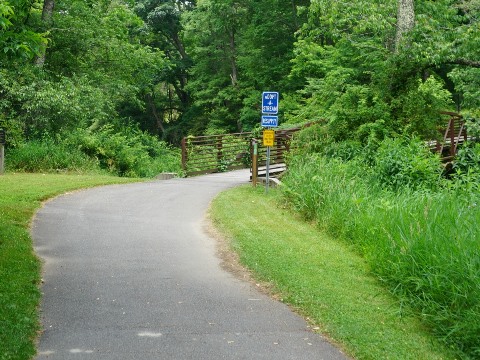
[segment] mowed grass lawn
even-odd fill
[[[29,225],[36,210],[41,206],[42,202],[56,195],[72,190],[100,185],[138,181],[134,179],[119,178],[110,176],[84,175],[20,174],[0,175],[0,360],[15,359],[22,360],[30,359],[35,353],[35,340],[40,328],[38,310],[40,295],[39,287],[41,270],[41,264],[33,251],[32,242],[29,232]]]
[[[277,193],[273,189],[267,197],[262,190],[242,187],[221,194],[213,203],[211,214],[213,221],[231,241],[232,248],[239,252],[242,262],[254,272],[258,279],[272,284],[277,295],[310,320],[312,326],[328,336],[349,354],[359,359],[452,359],[447,350],[433,340],[414,317],[401,311],[398,304],[369,273],[364,261],[345,245],[318,232],[315,227],[296,218],[285,208],[279,205]],[[19,174],[0,175],[0,360],[29,359],[35,354],[35,340],[40,329],[38,309],[40,294],[41,263],[34,253],[29,228],[32,217],[43,201],[71,190],[100,185],[129,182],[138,180],[106,176]]]
[[[365,261],[347,245],[318,231],[316,227],[297,218],[282,204],[277,191],[270,191],[267,196],[264,190],[245,186],[222,193],[213,201],[210,216],[214,224],[226,237],[232,249],[239,253],[240,261],[251,270],[256,278],[269,284],[277,296],[309,320],[313,328],[324,334],[351,356],[357,359],[416,359],[454,359],[453,354],[433,338],[417,319],[402,308],[396,300],[370,273]]]

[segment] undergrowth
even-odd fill
[[[60,173],[108,173],[115,176],[132,177],[153,177],[162,172],[172,172],[182,175],[180,150],[172,147],[164,142],[133,127],[129,126],[119,129],[109,125],[95,131],[79,129],[67,134],[60,134],[54,137],[46,136],[41,139],[31,140],[6,149],[6,166],[9,171]]]
[[[371,162],[370,167],[358,160],[345,161],[326,157],[318,154],[307,155],[292,158],[288,173],[284,179],[284,194],[290,205],[308,219],[316,221],[320,227],[354,245],[368,261],[373,271],[398,298],[401,309],[413,309],[435,335],[448,345],[457,350],[460,357],[466,359],[480,359],[480,230],[476,225],[480,220],[480,196],[478,190],[478,177],[466,173],[448,182],[438,180],[438,171],[429,164],[422,163],[412,174],[421,179],[426,172],[432,173],[424,187],[421,180],[412,185],[408,176],[403,178],[391,173],[389,179],[396,180],[389,183],[379,175],[378,161]],[[392,162],[392,145],[387,156]]]

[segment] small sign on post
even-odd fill
[[[266,193],[268,193],[269,184],[270,168],[270,147],[274,146],[275,135],[275,131],[270,128],[278,126],[278,116],[275,116],[278,114],[279,102],[279,92],[272,92],[266,91],[262,93],[262,116],[261,123],[262,127],[266,128],[263,133],[263,146],[267,147],[266,160]]]
[[[269,129],[265,129],[263,132],[263,146],[267,147],[271,147],[274,146],[275,132],[274,130]]]
[[[262,115],[261,122],[261,126],[264,127],[277,127],[278,125],[278,116],[276,116]]]

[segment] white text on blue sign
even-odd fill
[[[261,126],[266,127],[277,127],[278,125],[278,116],[269,116],[263,115],[261,119]]]
[[[278,102],[279,96],[278,92],[263,92],[262,97],[262,113],[267,114],[277,114],[278,112]]]

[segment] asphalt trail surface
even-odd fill
[[[222,269],[215,250],[215,241],[204,233],[204,217],[210,201],[219,191],[248,182],[248,172],[239,171],[230,173],[96,188],[64,195],[46,203],[36,216],[32,228],[36,252],[44,260],[41,311],[43,331],[39,341],[37,359],[100,359],[104,360],[141,359],[347,359],[344,355],[320,336],[310,331],[305,321],[290,311],[288,307],[265,296],[252,285],[239,279]]]

